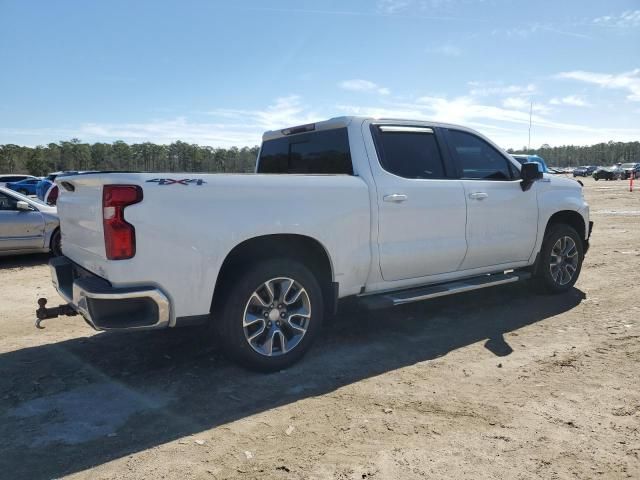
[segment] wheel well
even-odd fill
[[[566,224],[574,228],[579,235],[582,241],[584,247],[586,233],[585,228],[585,223],[583,217],[578,212],[569,210],[557,212],[551,216],[547,224],[545,235],[552,224]]]
[[[331,308],[337,300],[333,285],[333,276],[330,258],[325,248],[317,240],[303,235],[291,234],[274,234],[251,238],[239,244],[231,250],[224,261],[218,275],[212,300],[211,311],[225,295],[224,289],[242,272],[246,271],[254,263],[274,258],[289,258],[298,260],[307,266],[315,275],[322,289],[326,305]]]

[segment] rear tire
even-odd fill
[[[324,301],[321,288],[314,274],[302,263],[294,259],[280,258],[257,263],[233,279],[227,279],[226,285],[222,285],[223,291],[216,295],[221,305],[214,305],[213,320],[220,346],[229,357],[250,369],[265,372],[277,371],[288,367],[301,359],[311,346],[321,329],[324,311]]]
[[[542,244],[536,276],[537,283],[549,293],[564,293],[574,286],[579,276],[584,257],[583,242],[576,230],[566,224],[553,224],[549,226]]]
[[[53,256],[62,256],[61,243],[61,235],[59,227],[53,233],[50,242],[50,250]]]

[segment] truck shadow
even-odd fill
[[[0,257],[0,270],[5,269],[30,267],[40,265],[47,265],[47,264],[51,257],[49,253],[38,253],[36,254],[29,254]]]
[[[577,288],[560,297],[531,294],[527,284],[517,284],[375,312],[347,308],[327,328],[310,354],[300,363],[284,372],[266,375],[248,372],[223,359],[200,329],[120,334],[102,334],[0,354],[0,436],[5,440],[0,447],[0,469],[12,472],[12,478],[50,479],[80,471],[193,434],[309,397],[325,394],[346,385],[393,370],[434,359],[473,343],[484,341],[488,356],[504,356],[521,347],[508,345],[504,334],[571,310],[586,297]],[[47,328],[57,328],[53,320]]]

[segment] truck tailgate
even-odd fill
[[[103,222],[103,186],[108,185],[144,185],[145,179],[143,174],[119,173],[95,173],[67,176],[56,180],[60,191],[57,204],[62,240],[62,251],[65,256],[90,271],[108,280],[118,269],[106,256]],[[128,209],[125,213],[125,218],[131,213]]]

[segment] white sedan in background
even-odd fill
[[[58,256],[61,252],[60,247],[61,239],[57,209],[36,199],[25,196],[0,186],[0,256],[18,254],[50,252]]]

